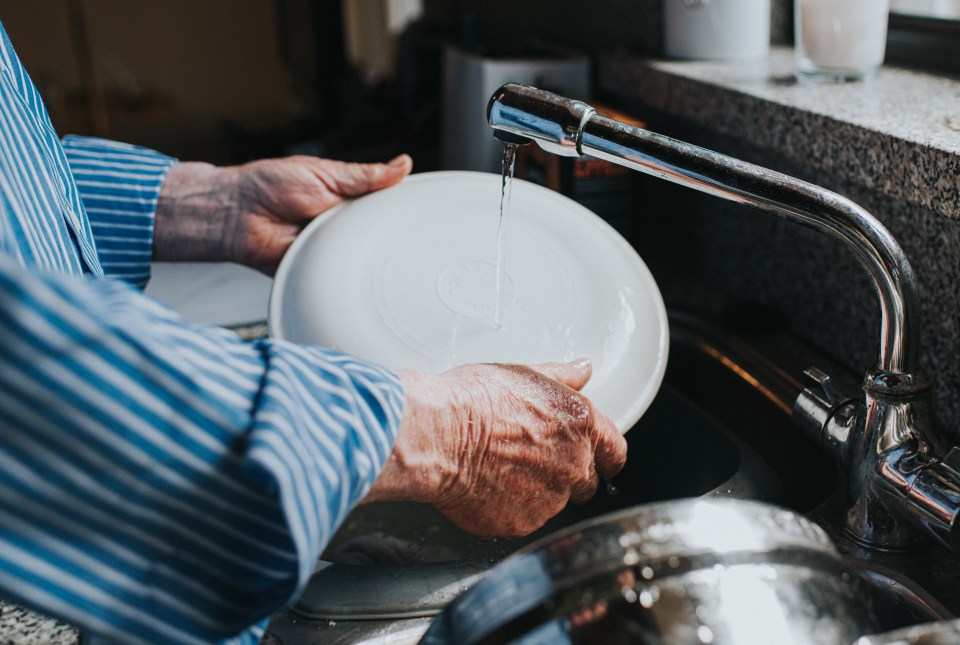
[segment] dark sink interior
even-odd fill
[[[829,370],[837,382],[849,392],[859,392],[858,376],[802,343],[776,323],[741,329],[742,323],[727,324],[723,321],[709,320],[684,311],[671,311],[671,347],[665,381],[703,410],[717,423],[728,429],[759,456],[774,472],[781,489],[778,504],[806,514],[841,493],[842,481],[840,467],[811,438],[804,435],[792,423],[792,404],[802,389],[801,380],[804,370],[813,365]]]
[[[467,577],[482,572],[521,547],[578,522],[621,509],[656,501],[708,495],[738,496],[780,502],[782,486],[774,472],[753,449],[669,383],[664,383],[653,404],[627,436],[629,457],[622,473],[602,484],[594,498],[582,505],[572,504],[535,533],[518,539],[479,541],[453,526],[428,506],[412,503],[378,503],[356,508],[347,519],[322,557],[334,564],[316,572],[293,610],[300,617],[356,622],[386,615],[398,618],[438,611],[451,598],[447,589],[453,579],[454,589],[468,585]]]
[[[357,563],[433,562],[453,559],[497,560],[528,543],[578,521],[643,503],[705,495],[727,495],[772,501],[804,513],[817,506],[838,490],[838,468],[816,445],[791,427],[788,411],[744,375],[757,367],[744,364],[732,370],[729,348],[720,348],[693,324],[678,316],[670,321],[672,330],[669,366],[663,386],[648,411],[627,434],[629,456],[623,472],[605,484],[588,504],[570,506],[534,534],[517,539],[481,542],[461,532],[428,507],[411,503],[382,503],[359,507],[350,515],[324,555],[329,561]],[[787,382],[782,388],[789,391],[793,384]]]
[[[399,581],[436,563],[483,563],[488,567],[521,547],[579,521],[647,502],[708,495],[725,495],[771,501],[820,520],[842,495],[842,478],[838,467],[814,442],[791,425],[791,405],[801,388],[799,378],[805,368],[813,364],[840,374],[843,370],[780,333],[732,334],[722,326],[682,312],[671,312],[670,360],[664,384],[649,410],[627,435],[629,454],[625,470],[602,487],[586,505],[571,505],[541,529],[526,538],[479,542],[457,529],[428,507],[411,503],[373,504],[357,508],[347,519],[324,554],[324,560],[350,566],[349,571],[376,571]],[[324,584],[323,576],[337,567],[317,573],[296,609],[275,616],[271,629],[287,643],[360,643],[371,634],[408,630],[421,634],[430,621],[428,612],[407,619],[317,620],[324,612],[304,610],[308,603],[340,602],[336,592]],[[867,581],[890,619],[890,628],[949,616],[949,611],[911,581],[893,573],[902,569],[900,560],[864,558],[843,545],[843,538],[826,526],[843,553],[852,555],[852,566],[864,566]],[[347,573],[354,596],[369,599],[374,610],[378,596],[377,575]],[[460,579],[460,590],[470,585],[465,577]]]
[[[594,498],[584,505],[571,505],[539,530],[523,538],[479,542],[457,529],[428,507],[412,503],[381,503],[360,507],[351,514],[332,542],[325,556],[330,561],[395,563],[403,559],[413,562],[429,562],[454,559],[477,560],[498,560],[525,544],[579,521],[620,509],[649,502],[708,494],[741,494],[777,501],[780,488],[772,472],[760,463],[749,447],[742,443],[727,429],[676,390],[666,382],[646,414],[628,434],[628,459],[625,469],[609,482],[603,483]],[[389,543],[387,548],[377,547],[377,539]],[[750,461],[750,468],[744,469],[744,461]]]

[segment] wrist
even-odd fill
[[[232,168],[221,168],[204,162],[179,162],[171,168],[161,189],[157,205],[154,235],[154,259],[164,261],[233,261],[232,250],[227,242],[230,238],[227,227],[236,206],[228,202],[233,192],[226,188]]]
[[[451,403],[454,399],[450,394],[451,385],[444,376],[402,370],[398,373],[404,386],[404,411],[393,450],[365,501],[413,501],[432,504],[444,497],[459,469],[455,441],[451,434],[455,429],[455,415]]]

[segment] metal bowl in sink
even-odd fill
[[[745,645],[830,643],[847,644],[864,634],[879,630],[881,624],[863,578],[839,555],[822,529],[802,516],[768,504],[736,499],[695,499],[645,505],[585,522],[524,549],[499,565],[447,607],[433,623],[422,642],[426,645],[474,645],[515,642],[530,645],[561,643],[659,643],[667,645],[698,643]]]

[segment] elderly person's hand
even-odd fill
[[[552,363],[533,366],[482,364],[462,366],[436,376],[402,371],[406,407],[395,447],[386,465],[364,501],[410,500],[428,503],[461,528],[480,538],[519,536],[534,531],[564,508],[568,501],[584,502],[596,492],[599,477],[611,477],[621,470],[626,458],[626,442],[613,423],[578,392],[591,376],[591,364],[586,360],[568,364]]]
[[[256,161],[237,166],[221,167],[195,162],[182,162],[173,166],[163,185],[157,206],[154,242],[154,259],[168,261],[233,261],[273,274],[282,256],[300,231],[316,216],[347,198],[358,196],[396,184],[411,171],[412,162],[409,156],[401,155],[386,164],[354,164],[306,156],[300,156]]]

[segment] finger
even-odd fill
[[[530,365],[530,368],[551,379],[559,382],[578,391],[584,387],[592,375],[592,365],[589,359],[582,358],[566,363],[553,362]]]
[[[627,458],[627,442],[616,426],[608,417],[594,410],[594,431],[597,437],[597,445],[595,453],[596,468],[599,475],[605,478],[613,477],[622,470]]]
[[[345,197],[355,197],[396,184],[411,172],[413,163],[409,155],[401,154],[387,163],[368,164],[346,163],[340,164],[333,171],[338,193]]]
[[[576,483],[571,489],[570,494],[570,501],[576,504],[583,504],[590,500],[595,494],[599,485],[599,478],[596,470],[592,469],[589,477]]]

